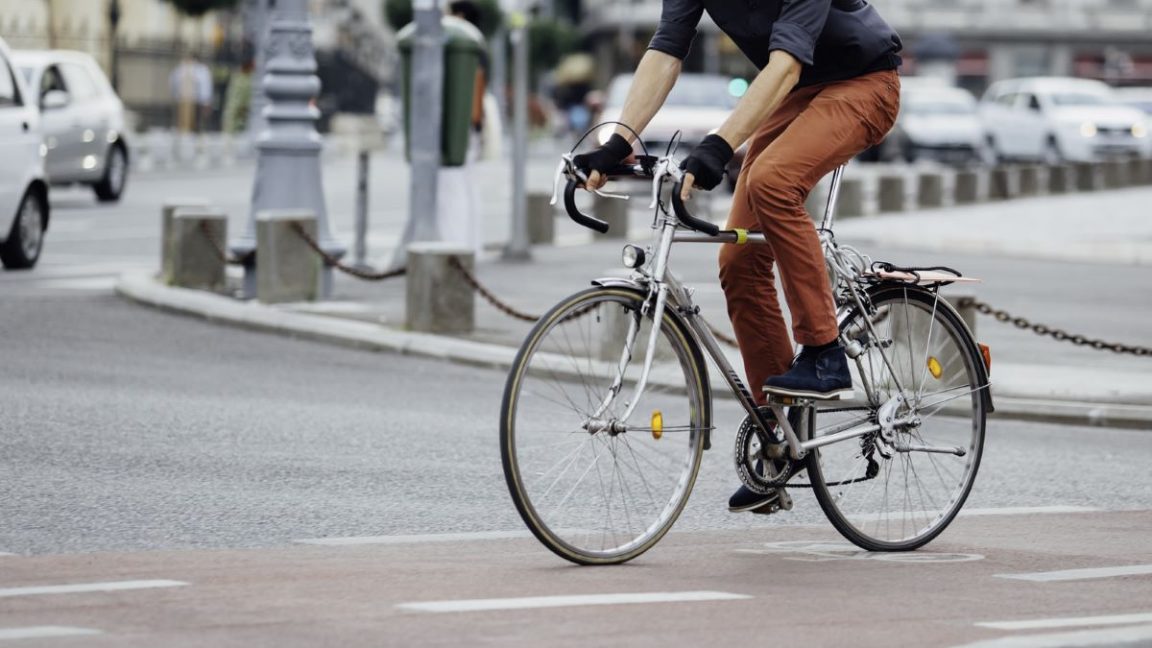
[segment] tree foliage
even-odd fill
[[[561,21],[541,19],[535,19],[529,23],[528,28],[530,59],[533,70],[537,73],[549,70],[556,66],[564,56],[577,50],[580,42],[579,32],[572,25]]]
[[[197,17],[201,16],[213,10],[234,8],[239,2],[239,0],[166,0],[171,4],[180,12],[188,16]]]
[[[498,30],[504,20],[504,16],[497,0],[473,0],[480,12],[480,21],[479,28],[486,37],[491,38]],[[398,30],[413,21],[414,17],[412,5],[412,0],[384,0],[383,5],[384,16],[389,25]],[[451,0],[442,0],[441,6],[446,9],[451,4]]]

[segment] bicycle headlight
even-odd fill
[[[633,245],[626,245],[622,251],[622,261],[625,267],[636,269],[644,265],[646,258],[644,250],[637,246]]]

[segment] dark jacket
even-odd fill
[[[758,68],[765,66],[772,50],[784,50],[804,65],[798,86],[848,79],[872,72],[897,68],[901,61],[897,54],[902,48],[900,37],[865,0],[664,0],[661,19],[649,47],[682,59],[687,56],[703,12],[707,11],[711,18]]]

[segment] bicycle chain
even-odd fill
[[[1106,350],[1121,354],[1130,354],[1139,357],[1147,357],[1152,356],[1152,348],[1118,343],[1112,343],[1078,334],[1071,334],[1061,329],[1033,322],[1023,317],[1015,316],[1005,310],[995,309],[985,303],[973,298],[963,298],[958,301],[957,306],[961,308],[971,306],[979,313],[990,316],[1000,322],[1008,323],[1021,330],[1029,330],[1038,335],[1051,337],[1058,341],[1066,341],[1079,346],[1086,346],[1098,350]]]
[[[323,250],[316,239],[309,234],[299,222],[293,222],[290,227],[306,244],[311,250],[321,257],[325,264],[357,278],[370,281],[379,281],[406,275],[407,269],[403,268],[387,271],[374,271],[345,264],[337,257],[330,254]]]

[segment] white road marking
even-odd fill
[[[666,592],[554,596],[515,598],[456,600],[420,602],[397,604],[397,608],[414,611],[441,613],[549,608],[560,607],[649,603],[687,602],[741,600],[754,598],[747,595],[713,591],[687,591],[683,592]]]
[[[988,628],[1004,630],[1025,630],[1112,625],[1128,625],[1144,623],[1152,623],[1152,613],[1135,613],[1137,614],[1113,615],[1086,617],[1073,617],[1012,621],[980,622],[974,625]]]
[[[959,516],[978,516],[1011,515],[1052,514],[1080,513],[1098,512],[1102,510],[1094,507],[1063,505],[1055,505],[1051,506],[1021,507],[989,508],[965,508],[960,511]]]
[[[1065,570],[1045,572],[1010,574],[998,574],[997,577],[1001,578],[1040,582],[1068,581],[1083,580],[1152,574],[1152,564],[1122,566]]]
[[[529,531],[489,531],[485,532],[450,533],[444,534],[341,537],[295,540],[296,543],[318,545],[336,546],[381,544],[382,545],[417,544],[437,542],[459,542],[481,540],[513,539],[533,537]]]
[[[1152,639],[1152,625],[1141,625],[1132,627],[1079,631],[1075,632],[1016,636],[980,641],[963,645],[955,648],[1075,648],[1093,646],[1119,646],[1123,645],[1146,646]]]
[[[27,627],[0,628],[0,640],[10,640],[44,638],[77,636],[101,634],[101,631],[87,628],[59,626],[31,626]]]
[[[104,582],[60,585],[36,586],[9,588],[0,589],[0,597],[12,597],[34,595],[59,594],[118,591],[143,589],[175,587],[189,585],[185,582],[170,580],[139,580],[133,581]]]

